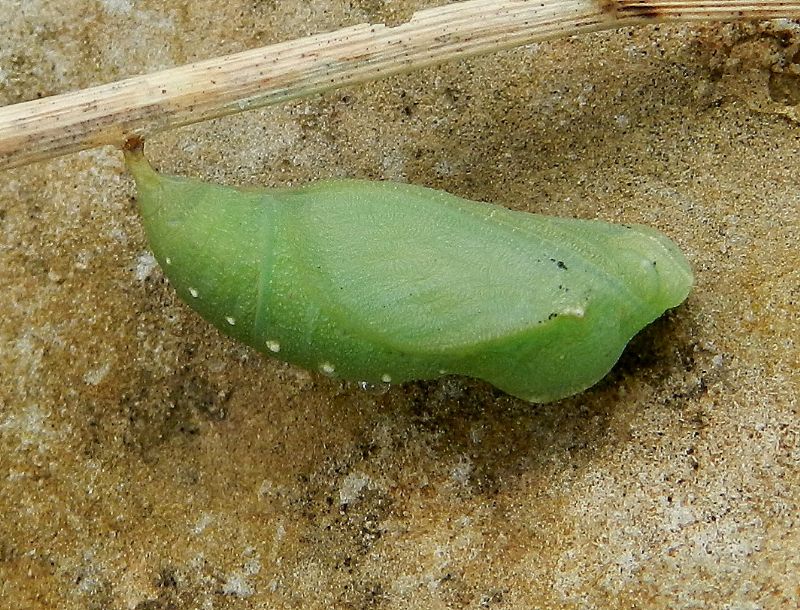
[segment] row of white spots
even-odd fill
[[[335,366],[329,362],[326,361],[321,364],[319,368],[324,374],[329,375],[333,375],[335,372]],[[384,383],[391,383],[392,378],[389,374],[385,373],[381,376],[381,381]],[[272,351],[277,351],[276,349]]]
[[[325,361],[320,366],[320,370],[327,375],[333,375],[335,372],[335,367],[332,363]],[[265,343],[266,347],[273,353],[277,353],[280,351],[281,347],[279,342],[275,340],[267,340]],[[190,295],[194,298],[199,298],[199,291],[193,287],[189,287],[188,290]],[[392,378],[389,374],[385,373],[381,376],[381,381],[385,383],[391,383]],[[231,316],[226,316],[225,319],[229,325],[234,326],[236,322],[235,318]],[[165,260],[166,264],[171,264],[171,260],[168,256]]]
[[[325,361],[320,366],[320,370],[327,375],[333,375],[335,372],[335,367],[332,363]],[[273,353],[277,353],[280,351],[281,347],[279,342],[275,340],[267,340],[265,343],[266,347]],[[192,298],[199,298],[199,291],[193,287],[189,287],[188,290]],[[384,373],[381,377],[381,381],[384,383],[391,383],[392,377],[388,373]],[[234,326],[236,322],[235,318],[231,316],[226,316],[225,319],[229,325]],[[171,260],[168,256],[165,260],[167,265],[171,265]],[[444,374],[444,370],[439,372]]]
[[[273,340],[266,340],[266,347],[272,352],[277,354],[280,350],[280,342]],[[199,298],[199,291],[193,287],[189,287],[188,290],[190,294],[193,298]],[[232,316],[228,316],[225,318],[229,325],[233,326],[236,324],[236,320]]]

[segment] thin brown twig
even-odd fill
[[[416,12],[408,22],[395,27],[365,24],[195,63],[91,88],[0,108],[0,170],[105,144],[122,145],[130,136],[146,137],[168,129],[310,95],[346,85],[374,80],[438,63],[558,37],[639,24],[672,21],[720,20],[726,21],[800,17],[800,1],[758,0],[470,0]]]

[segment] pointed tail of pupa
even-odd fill
[[[145,185],[151,185],[159,180],[159,176],[149,163],[144,154],[144,139],[139,136],[133,136],[127,140],[123,146],[123,152],[127,168],[133,176],[140,190]]]

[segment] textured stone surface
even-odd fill
[[[538,408],[512,399],[479,382],[455,378],[369,393],[262,357],[220,336],[175,299],[147,250],[119,152],[103,148],[0,174],[0,606],[116,609],[249,608],[789,608],[800,604],[800,428],[797,398],[800,381],[800,224],[797,27],[786,25],[699,25],[628,30],[548,43],[469,60],[171,132],[151,142],[148,154],[162,170],[231,183],[290,184],[333,175],[404,180],[530,211],[655,225],[678,241],[694,264],[698,283],[687,304],[639,335],[608,379],[581,396]],[[207,2],[0,0],[0,103],[11,103],[363,21],[399,21],[424,3],[322,0]]]

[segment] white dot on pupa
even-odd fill
[[[578,306],[576,307],[567,307],[562,310],[561,315],[565,316],[569,316],[579,318],[583,318],[585,315],[585,308]]]

